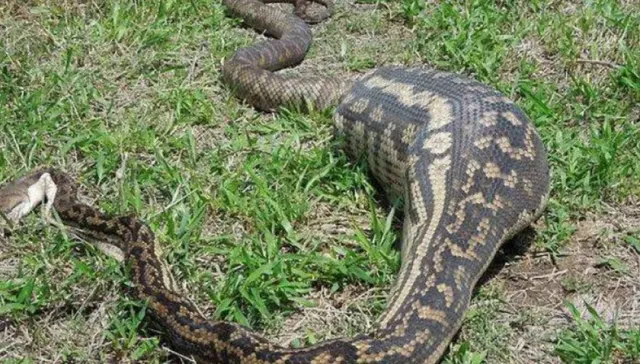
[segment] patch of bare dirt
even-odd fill
[[[505,281],[505,288],[509,293],[509,302],[519,307],[542,306],[552,309],[561,309],[565,300],[574,301],[574,305],[586,297],[599,297],[598,301],[607,300],[617,302],[618,311],[634,310],[631,298],[639,299],[640,285],[636,278],[640,275],[640,255],[622,240],[627,234],[640,226],[640,215],[628,207],[616,210],[612,209],[606,214],[587,214],[586,218],[575,225],[577,229],[567,247],[553,260],[551,255],[534,253],[528,254],[519,261],[508,267],[499,276]],[[613,314],[605,313],[613,319]],[[630,324],[620,321],[621,325]]]
[[[504,304],[497,313],[496,322],[502,322],[508,329],[506,339],[509,343],[511,361],[519,363],[556,363],[560,360],[552,354],[557,333],[572,326],[573,316],[565,304],[570,303],[576,307],[584,318],[590,318],[587,304],[593,307],[605,322],[616,323],[619,328],[626,329],[640,326],[640,254],[624,242],[624,237],[631,232],[637,231],[640,224],[640,208],[630,206],[626,207],[608,208],[604,213],[588,213],[583,220],[576,222],[576,231],[562,251],[555,258],[545,252],[539,252],[532,248],[520,257],[508,262],[487,285],[497,287],[503,292]],[[473,329],[463,327],[462,333]]]

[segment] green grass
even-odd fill
[[[12,179],[39,165],[54,165],[75,174],[85,187],[83,194],[91,203],[112,214],[137,214],[150,224],[165,248],[166,257],[183,289],[209,317],[239,322],[285,341],[300,345],[371,329],[371,321],[384,309],[386,295],[401,262],[393,245],[399,226],[392,211],[381,208],[363,165],[350,163],[332,139],[330,114],[303,115],[284,111],[273,116],[260,114],[235,99],[220,79],[220,64],[237,48],[255,42],[255,34],[226,15],[220,1],[177,0],[153,2],[98,1],[78,4],[37,1],[0,5],[0,149],[0,182]],[[364,71],[386,63],[422,64],[472,76],[503,91],[526,111],[541,132],[553,170],[553,195],[535,246],[556,255],[570,244],[576,221],[588,212],[599,213],[604,206],[628,205],[640,190],[640,6],[631,2],[589,1],[580,6],[568,1],[388,1],[368,1],[354,10],[339,3],[337,16],[316,28],[316,41],[305,67],[339,74]],[[125,297],[122,288],[128,284],[125,268],[93,247],[43,223],[36,214],[29,216],[0,247],[0,321],[9,320],[15,333],[0,346],[0,356],[14,361],[65,358],[98,361],[110,359],[164,361],[169,355],[144,318],[144,305]],[[514,356],[506,345],[494,345],[508,335],[510,328],[491,320],[503,306],[498,304],[470,311],[464,333],[445,360],[454,363],[507,362]],[[591,332],[579,325],[557,338],[563,343],[549,356],[572,362],[638,357],[637,332],[614,331],[596,325]],[[331,301],[349,291],[340,317],[359,317],[334,324],[316,322],[290,336],[292,315],[322,305],[318,292],[328,292]],[[599,335],[609,335],[611,347],[574,352]],[[615,271],[635,269],[615,257],[606,256],[603,264]],[[489,288],[473,300],[502,300],[502,293]],[[629,231],[623,246],[636,247],[635,232]],[[82,339],[73,340],[73,332],[86,332]]]
[[[574,305],[568,305],[576,323],[576,328],[572,330],[567,330],[560,335],[556,346],[556,351],[559,357],[565,362],[580,363],[623,362],[637,362],[640,358],[640,330],[622,331],[613,324],[607,324],[593,307],[587,305],[587,311],[592,316],[586,320]]]

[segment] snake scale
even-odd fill
[[[256,0],[224,0],[226,7],[252,27],[271,35],[271,39],[237,51],[223,66],[223,79],[240,97],[260,110],[275,110],[283,104],[320,109],[337,105],[334,118],[337,137],[344,139],[346,153],[353,158],[365,158],[373,175],[388,195],[404,197],[405,207],[402,240],[402,264],[386,310],[381,316],[375,332],[323,342],[301,349],[291,349],[275,345],[244,327],[233,323],[207,320],[175,288],[168,270],[159,257],[156,239],[147,225],[134,216],[112,217],[78,201],[76,182],[64,172],[54,169],[39,170],[0,190],[0,208],[15,219],[29,212],[34,201],[46,199],[33,191],[36,185],[48,186],[46,196],[65,224],[83,229],[89,234],[122,250],[130,267],[133,297],[147,302],[150,317],[162,326],[175,350],[194,357],[200,362],[228,363],[435,363],[440,359],[460,326],[475,284],[503,243],[540,216],[546,204],[549,191],[549,172],[546,153],[535,128],[520,108],[497,91],[473,80],[453,74],[426,69],[389,66],[374,70],[352,82],[320,77],[306,78],[280,75],[273,72],[301,62],[311,44],[312,34],[306,21]],[[296,5],[296,15],[304,14],[305,1],[288,0]]]

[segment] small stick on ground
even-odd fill
[[[606,61],[597,60],[583,59],[577,59],[576,62],[581,63],[589,64],[593,64],[597,65],[604,66],[611,68],[618,69],[622,67],[621,65],[612,62]]]

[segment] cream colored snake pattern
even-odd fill
[[[135,217],[111,217],[77,201],[75,182],[63,172],[53,169],[39,170],[0,190],[0,206],[4,212],[18,218],[26,213],[45,195],[33,187],[41,186],[66,225],[76,226],[124,251],[126,261],[131,265],[132,296],[148,302],[150,316],[164,328],[175,350],[210,363],[435,363],[440,359],[453,336],[459,329],[474,286],[503,243],[539,216],[545,207],[549,190],[549,172],[545,150],[534,126],[517,106],[494,89],[458,75],[418,68],[384,67],[368,73],[352,84],[327,78],[284,77],[272,71],[301,62],[311,42],[311,31],[299,18],[281,12],[254,0],[225,0],[227,7],[257,29],[265,30],[276,38],[239,51],[224,65],[224,80],[243,98],[260,109],[273,110],[282,105],[323,108],[339,102],[335,115],[336,135],[345,141],[345,150],[352,157],[366,159],[373,175],[391,197],[402,196],[405,202],[404,225],[402,239],[402,264],[394,290],[374,332],[325,342],[302,349],[281,348],[240,325],[208,320],[174,288],[168,271],[159,257],[154,235],[146,225]]]

